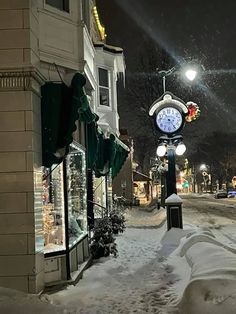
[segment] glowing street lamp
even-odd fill
[[[201,164],[200,166],[200,170],[203,171],[207,169],[207,168],[206,164]]]
[[[201,69],[204,69],[202,65],[199,66],[196,62],[190,61],[190,62],[183,65],[177,65],[168,70],[162,70],[157,72],[162,76],[163,90],[164,94],[166,91],[166,77],[176,73],[183,74],[181,75],[185,77],[184,78],[191,82],[195,80],[198,76],[199,73]]]
[[[167,151],[167,149],[166,145],[162,144],[158,146],[156,152],[157,156],[160,157],[164,157]]]
[[[188,69],[187,71],[186,69],[185,75],[188,80],[191,81],[195,80],[195,77],[196,79],[198,73],[197,71],[192,69]]]
[[[185,153],[186,149],[186,147],[184,143],[179,143],[177,147],[176,148],[176,152],[175,150],[176,155],[181,156]]]

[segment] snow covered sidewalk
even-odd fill
[[[169,288],[175,280],[172,271],[164,261],[166,259],[158,253],[158,244],[164,232],[164,227],[159,229],[140,229],[128,228],[125,233],[117,238],[119,254],[117,258],[105,258],[100,260],[88,270],[85,273],[83,278],[75,288],[71,286],[66,290],[57,293],[51,296],[54,303],[58,304],[62,304],[70,310],[77,309],[77,313],[89,314],[134,313],[166,313],[165,309],[169,301],[170,295]]]
[[[185,225],[184,230],[173,228],[166,233],[166,224],[158,228],[148,228],[146,224],[141,229],[141,224],[136,228],[127,228],[123,234],[117,236],[116,240],[119,253],[117,258],[112,257],[99,259],[85,272],[83,277],[76,286],[69,286],[65,289],[49,295],[31,296],[7,289],[0,288],[0,313],[45,314],[127,314],[141,313],[176,314],[197,314],[201,313],[208,314],[235,314],[236,302],[236,247],[231,247],[215,238],[209,229]],[[136,213],[142,223],[142,213]]]
[[[71,313],[85,314],[152,313],[166,314],[170,313],[177,314],[197,314],[201,313],[208,314],[235,314],[236,296],[236,280],[235,276],[236,260],[235,249],[217,241],[209,230],[194,227],[184,230],[172,228],[168,233],[165,226],[156,229],[140,228],[128,228],[125,233],[117,238],[117,242],[119,250],[119,255],[116,259],[112,258],[101,259],[85,273],[84,277],[76,287],[70,287],[66,290],[54,294],[51,298],[54,304],[63,305]]]

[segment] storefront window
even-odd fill
[[[87,197],[86,190],[86,172],[85,151],[79,145],[71,144],[71,150],[67,158],[67,177],[68,199],[68,225],[69,247],[73,246],[83,235],[87,233],[87,212],[86,201]]]
[[[98,178],[94,177],[94,216],[95,218],[99,218],[103,217],[106,213],[106,179],[107,178],[103,177]]]
[[[63,178],[63,165],[61,164],[59,165],[54,165],[50,168],[44,168],[43,175],[43,220],[44,242],[44,253],[48,253],[58,251],[65,250],[65,236],[64,201]]]
[[[111,170],[110,172],[107,176],[107,194],[108,192],[107,199],[108,203],[107,205],[109,212],[111,211],[113,206],[112,191],[112,175]]]

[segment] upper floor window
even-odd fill
[[[69,11],[69,0],[46,0],[46,4],[47,4],[56,8],[62,11],[70,12]]]
[[[110,106],[110,84],[109,71],[105,69],[101,68],[98,69],[99,79],[99,93],[100,105],[105,106]]]

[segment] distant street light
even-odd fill
[[[207,168],[206,164],[201,164],[200,167],[201,172],[202,171],[207,169]]]

